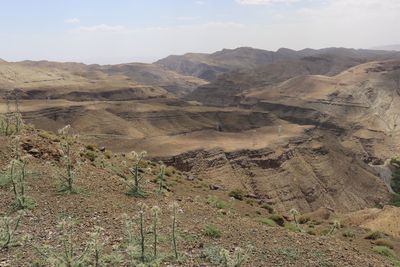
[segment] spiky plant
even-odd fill
[[[172,216],[171,214],[172,221],[171,234],[173,246],[174,254],[176,260],[178,259],[177,240],[177,214],[178,204],[177,202],[173,202],[170,206],[170,207],[172,211]]]
[[[143,163],[143,160],[146,155],[146,154],[145,150],[138,154],[132,150],[131,154],[133,161],[133,167],[129,169],[130,175],[124,175],[126,174],[120,172],[116,172],[116,174],[122,178],[124,180],[128,187],[127,195],[138,197],[146,197],[146,193],[143,188],[143,185],[145,181],[144,177],[144,173],[146,173],[147,169],[142,167]]]
[[[158,190],[158,194],[163,194],[165,186],[165,165],[161,164],[160,169],[160,171],[157,177],[157,181],[159,186]]]
[[[64,171],[59,174],[59,179],[60,177],[61,183],[60,192],[76,193],[75,183],[76,177],[79,167],[79,162],[76,162],[74,158],[75,154],[72,150],[72,145],[77,137],[72,135],[72,130],[69,124],[58,131],[62,138],[60,143],[61,147],[62,155],[61,162],[63,166]]]
[[[144,223],[145,218],[145,214],[147,206],[145,204],[141,203],[139,205],[140,208],[139,213],[139,220],[140,238],[140,242],[141,254],[140,258],[142,263],[146,262],[145,261],[145,221]]]
[[[126,252],[128,256],[128,261],[129,267],[135,267],[137,264],[136,257],[136,253],[138,249],[138,247],[134,238],[133,229],[133,221],[129,218],[127,214],[124,214],[125,220],[125,227],[126,241],[127,245],[126,248]]]
[[[298,221],[297,217],[300,215],[299,211],[295,210],[297,209],[292,208],[290,211],[290,213],[293,217],[294,222],[295,222],[296,226],[300,231],[301,229],[301,228]]]
[[[0,248],[5,249],[6,249],[13,246],[17,244],[17,231],[20,225],[22,215],[20,212],[16,217],[12,218],[7,216],[0,219]]]
[[[232,255],[231,255],[229,251],[225,249],[220,249],[220,264],[225,267],[240,267],[248,260],[250,252],[251,252],[252,248],[251,246],[247,246],[249,247],[245,250],[239,247],[236,247]]]
[[[23,157],[18,160],[16,159],[12,160],[9,166],[9,178],[11,182],[16,206],[17,210],[32,208],[34,205],[34,200],[27,195],[27,184],[26,180],[28,175],[27,169],[28,157]]]
[[[153,222],[152,221],[153,239],[153,255],[154,259],[157,259],[157,254],[158,236],[157,226],[158,227],[159,214],[161,211],[161,209],[157,206],[153,206],[151,210],[152,214],[152,218]]]
[[[341,224],[340,221],[336,220],[334,220],[331,228],[328,234],[328,235],[332,235],[335,231],[341,228]]]
[[[34,246],[34,247],[41,257],[51,266],[79,267],[89,266],[90,259],[89,255],[91,243],[90,242],[86,244],[82,251],[78,249],[73,237],[73,229],[74,225],[73,221],[69,219],[65,219],[60,222],[57,227],[60,234],[60,248],[62,249],[57,249],[57,247],[40,247]]]

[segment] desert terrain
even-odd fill
[[[212,257],[211,247],[225,248],[233,255],[235,247],[253,247],[247,254],[245,266],[400,266],[399,208],[395,207],[396,189],[391,180],[397,169],[392,163],[400,154],[400,52],[337,48],[269,51],[247,48],[227,49],[211,54],[189,54],[168,57],[151,64],[90,65],[41,61],[0,62],[0,112],[6,117],[19,113],[25,125],[18,137],[18,143],[15,147],[15,136],[1,136],[1,166],[4,172],[17,152],[30,157],[29,164],[36,174],[29,178],[29,194],[36,203],[23,219],[19,232],[27,244],[0,251],[0,266],[49,266],[33,252],[38,243],[58,247],[57,220],[69,216],[79,221],[80,227],[93,230],[96,225],[104,228],[104,252],[127,256],[122,215],[134,216],[138,213],[138,202],[162,208],[161,222],[169,224],[169,203],[177,201],[184,214],[178,214],[180,261],[169,255],[168,227],[161,228],[160,251],[166,255],[158,264],[162,266],[225,266]],[[57,190],[57,174],[62,168],[62,137],[56,132],[68,124],[78,137],[72,146],[76,154],[73,159],[80,164],[77,186],[81,191],[76,194],[60,194]],[[143,174],[147,181],[143,188],[149,193],[145,199],[125,195],[126,187],[117,169],[129,173],[128,165],[132,166],[131,151],[147,151]],[[13,189],[9,183],[1,186],[2,215],[12,214]],[[161,196],[155,193],[160,164],[166,164],[166,192]],[[87,235],[75,235],[74,242],[82,251]],[[123,260],[119,263],[98,266],[133,266]],[[216,228],[213,234],[203,232],[206,226]],[[146,219],[150,226],[151,216],[148,211]],[[152,229],[146,229],[149,240]]]

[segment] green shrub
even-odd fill
[[[394,248],[394,244],[390,241],[385,239],[379,239],[375,241],[375,245],[380,246],[384,246],[389,248],[392,249]]]
[[[96,146],[92,144],[88,144],[88,146],[87,144],[85,148],[87,149],[85,150],[94,151],[96,150]]]
[[[277,223],[271,219],[267,218],[259,218],[258,221],[263,224],[273,227],[277,226]]]
[[[6,249],[13,246],[17,245],[18,239],[16,233],[20,225],[21,218],[21,214],[18,215],[18,216],[14,218],[6,217],[2,217],[0,220],[0,249]]]
[[[249,258],[250,253],[253,248],[249,247],[245,250],[238,247],[234,249],[236,250],[231,254],[228,250],[216,246],[212,246],[204,249],[202,253],[205,258],[214,265],[225,267],[241,267]]]
[[[268,212],[272,214],[273,212],[274,214],[274,210],[272,206],[266,203],[265,203],[261,205],[261,208],[268,210]]]
[[[341,234],[343,235],[341,236],[348,238],[354,238],[355,236],[355,235],[351,230],[347,230]]]
[[[295,224],[291,223],[285,223],[284,226],[284,228],[290,231],[295,232],[299,232],[301,231],[299,227]]]
[[[273,214],[268,217],[268,218],[274,221],[276,224],[280,226],[284,226],[285,222],[284,218],[280,215],[276,214]]]
[[[96,152],[95,152],[91,150],[87,150],[83,155],[84,157],[92,162],[94,162],[96,160],[97,156]]]
[[[393,174],[392,175],[391,186],[394,192],[399,193],[400,193],[400,159],[392,159],[391,162],[391,164],[394,168]]]
[[[218,198],[219,197],[213,196],[209,196],[207,200],[207,203],[213,207],[219,209],[224,209],[226,207],[226,203]]]
[[[392,194],[392,196],[389,204],[393,206],[400,207],[400,194],[399,194],[395,193],[397,194]]]
[[[107,159],[111,159],[113,155],[111,151],[107,150],[104,152],[105,159],[106,158]]]
[[[238,200],[243,200],[244,196],[244,192],[242,190],[238,189],[235,189],[229,192],[229,196],[234,198]]]
[[[378,231],[373,231],[375,232],[372,232],[366,235],[365,238],[366,239],[373,240],[377,240],[385,237],[385,233],[384,235],[383,233]]]
[[[385,246],[375,246],[373,249],[373,251],[381,255],[391,258],[395,258],[396,256],[395,252],[391,249]]]
[[[220,238],[222,235],[222,231],[215,226],[209,224],[204,227],[204,232],[205,236],[207,236],[213,238]]]

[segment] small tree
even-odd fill
[[[59,174],[59,177],[61,181],[61,185],[60,192],[76,193],[75,186],[75,181],[77,173],[79,167],[79,163],[75,161],[74,157],[76,157],[75,153],[72,150],[72,145],[77,138],[71,134],[71,127],[72,126],[68,125],[58,131],[62,138],[60,143],[61,147],[62,154],[61,163],[63,165],[64,171]]]

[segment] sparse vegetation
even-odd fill
[[[158,194],[163,194],[165,190],[166,185],[165,184],[165,165],[161,164],[160,169],[160,171],[157,177],[158,189]]]
[[[153,223],[152,221],[153,238],[154,236],[153,243],[153,256],[155,260],[157,257],[158,238],[158,233],[157,228],[158,226],[159,214],[161,211],[161,210],[158,206],[154,206],[151,211],[152,213],[152,217]]]
[[[208,196],[207,203],[213,207],[219,209],[225,209],[226,205],[226,202],[225,202],[217,197],[218,196]]]
[[[392,175],[391,186],[394,192],[399,193],[400,193],[400,159],[397,159],[395,158],[391,160],[391,164],[394,170]]]
[[[377,240],[385,237],[385,234],[379,231],[374,231],[370,233],[365,236],[365,239],[373,240]]]
[[[263,224],[273,227],[277,226],[277,223],[273,220],[269,218],[259,218],[258,221]]]
[[[23,215],[19,214],[16,217],[12,218],[7,216],[0,219],[0,248],[2,249],[9,248],[13,246],[17,245],[18,241],[17,234],[18,228],[19,228],[22,216]]]
[[[15,135],[20,133],[23,127],[23,122],[21,114],[19,108],[19,94],[18,90],[12,90],[7,92],[5,96],[6,108],[6,112],[0,116],[0,134],[7,136]],[[11,107],[13,101],[14,105],[14,109],[12,112]]]
[[[59,177],[61,181],[60,188],[60,192],[72,193],[76,193],[75,182],[76,177],[81,163],[77,161],[75,153],[72,148],[73,143],[75,142],[77,137],[72,135],[71,130],[72,132],[71,126],[67,125],[58,131],[61,136],[61,140],[60,144],[62,153],[61,163],[63,167],[64,171],[59,174]]]
[[[214,225],[209,224],[204,227],[204,235],[213,238],[220,238],[222,235],[222,233],[220,229],[219,229]]]
[[[276,214],[273,214],[268,217],[268,218],[274,221],[276,224],[280,226],[284,226],[285,222],[284,218],[280,215]]]
[[[354,232],[350,230],[347,230],[343,232],[342,235],[343,237],[350,238],[354,238],[355,236]]]
[[[243,200],[244,198],[244,192],[240,189],[235,189],[229,192],[229,196],[234,198],[238,200]]]
[[[27,168],[27,161],[28,161],[27,157],[23,157],[25,158],[15,159],[11,161],[8,171],[2,176],[4,177],[8,176],[8,178],[2,178],[6,181],[10,181],[12,185],[12,189],[15,201],[16,209],[28,209],[33,208],[34,202],[32,198],[27,195],[27,182],[26,180],[28,175]]]
[[[261,208],[266,209],[270,214],[274,213],[274,210],[272,206],[266,203],[263,203],[261,206]]]
[[[389,240],[385,239],[379,239],[374,242],[376,244],[374,245],[380,246],[384,246],[389,248],[392,249],[394,248],[394,244]]]
[[[177,210],[178,206],[177,202],[173,202],[171,205],[172,213],[172,221],[171,234],[173,246],[175,259],[177,260],[178,259],[177,240]]]
[[[129,176],[123,176],[123,177],[125,181],[128,186],[128,190],[127,194],[136,197],[146,197],[147,193],[144,190],[143,185],[144,181],[145,183],[144,174],[147,170],[143,167],[142,167],[144,156],[145,158],[146,152],[144,151],[140,152],[142,153],[137,154],[136,152],[132,152],[133,159],[134,163],[133,162],[133,167],[129,169],[131,175]]]
[[[373,249],[373,251],[381,255],[385,256],[389,258],[395,258],[396,256],[395,252],[391,249],[386,246],[375,246]]]
[[[250,246],[245,250],[237,246],[232,254],[227,250],[223,248],[215,246],[204,248],[203,253],[205,258],[213,264],[220,266],[227,267],[240,267],[249,260],[250,253],[252,249]]]
[[[43,247],[34,246],[39,255],[51,266],[65,266],[72,267],[87,266],[90,259],[89,255],[90,253],[90,246],[89,241],[83,249],[79,249],[79,246],[75,243],[74,238],[74,222],[69,219],[63,219],[58,225],[58,230],[60,234],[60,246],[54,247],[47,246]]]
[[[300,214],[296,209],[292,209],[291,208],[290,213],[293,217],[294,223],[295,221],[295,225],[299,232],[300,231],[302,230],[300,226],[297,218]]]

